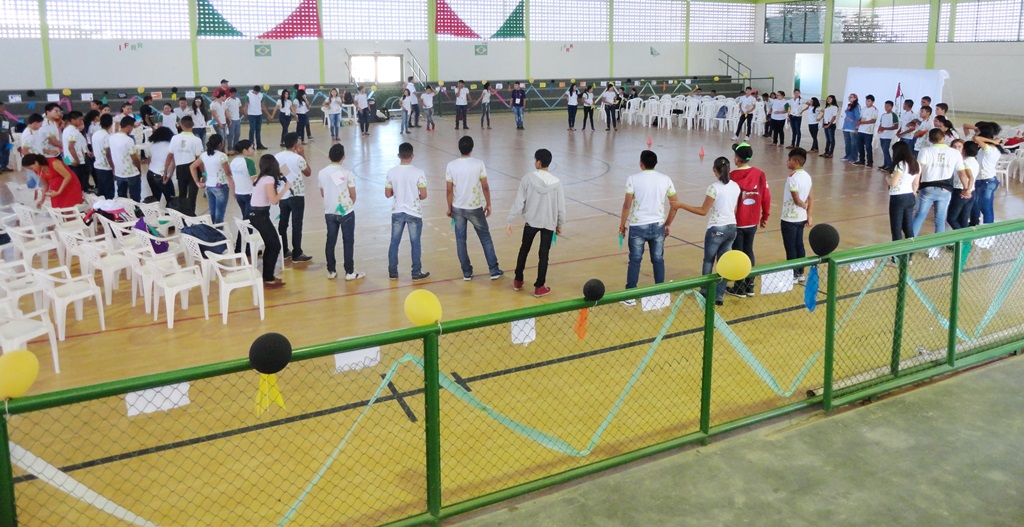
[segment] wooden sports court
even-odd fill
[[[563,112],[528,113],[525,131],[516,131],[511,115],[496,116],[492,131],[469,130],[477,143],[474,155],[487,162],[494,212],[489,221],[505,279],[462,282],[449,218],[444,215],[444,168],[457,154],[458,132],[443,118],[435,131],[399,136],[397,123],[373,127],[370,138],[360,138],[355,127],[343,129],[347,165],[359,176],[356,227],[356,269],[368,273],[360,282],[327,281],[323,255],[325,228],[318,194],[307,191],[304,249],[315,261],[284,270],[285,289],[267,291],[267,317],[261,323],[245,292],[235,294],[228,326],[219,321],[216,294],[211,295],[211,320],[204,320],[196,291],[186,312],[178,312],[173,330],[131,305],[129,283],[123,282],[107,312],[105,332],[88,303],[81,323],[69,316],[67,340],[59,344],[63,373],[55,376],[45,341],[30,344],[42,363],[34,394],[244,357],[254,337],[271,330],[287,335],[296,348],[408,326],[401,303],[413,288],[428,288],[441,299],[446,320],[579,297],[585,280],[599,277],[612,290],[624,287],[627,252],[618,246],[617,229],[625,178],[638,170],[638,159],[650,136],[662,172],[672,176],[681,201],[698,205],[711,178],[711,162],[721,154],[731,158],[729,133],[623,127],[617,132],[566,132]],[[11,418],[11,440],[127,510],[156,525],[373,525],[424,511],[423,409],[422,372],[411,362],[402,363],[385,386],[382,381],[396,361],[422,352],[416,342],[382,347],[379,360],[339,373],[332,357],[294,363],[278,376],[287,409],[273,406],[259,418],[252,410],[259,374],[251,372],[193,382],[188,407],[128,418],[121,397]],[[534,341],[518,345],[508,324],[441,336],[440,371],[467,392],[509,420],[571,445],[571,454],[511,429],[450,391],[441,394],[444,501],[451,504],[695,431],[700,397],[703,309],[689,293],[653,309],[608,305],[592,310],[586,340],[574,334],[575,312],[536,319]],[[759,374],[721,331],[716,336],[713,425],[793,402],[821,383],[824,309],[809,313],[800,286],[787,293],[742,299],[728,297],[718,313],[771,379]],[[554,152],[552,170],[566,184],[569,224],[552,250],[548,282],[554,293],[541,299],[510,289],[521,229],[507,239],[504,220],[522,175],[531,169],[537,147]],[[898,270],[877,263],[872,269],[841,269],[839,315],[850,313],[837,341],[837,379],[889,365]],[[811,156],[806,167],[814,179],[814,221],[838,227],[844,249],[888,241],[887,194],[882,172]],[[388,281],[386,265],[391,210],[383,190],[384,174],[397,163],[397,145],[406,139],[415,145],[415,164],[427,170],[429,186],[424,218],[423,263],[431,278],[414,286],[408,276],[408,244],[402,246],[399,281]],[[1024,246],[1024,237],[1009,236],[987,249],[975,249],[964,272],[960,327],[993,336],[1024,324],[1018,280],[1013,279],[994,319],[986,314]],[[936,259],[916,258],[910,272],[920,289],[907,303],[903,355],[908,361],[944,346],[946,332],[931,310],[948,310],[950,254],[940,253]],[[15,468],[22,525],[134,525],[61,493]],[[773,193],[773,216],[755,244],[759,264],[784,259],[778,226],[786,150],[754,137],[754,165],[766,170]],[[677,280],[699,274],[705,219],[680,212],[666,247],[666,277]],[[996,192],[997,218],[1017,218],[1022,208],[1018,182]],[[325,132],[306,149],[314,174],[327,163]],[[477,270],[485,267],[478,241],[470,234],[470,253]],[[651,284],[650,265],[645,260],[640,285]],[[629,381],[651,354],[635,384]],[[195,518],[196,504],[210,516]],[[628,384],[628,398],[615,405]],[[381,398],[366,408],[377,389]]]

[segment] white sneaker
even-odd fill
[[[338,274],[337,272],[328,272],[327,277],[329,280],[333,280],[337,278]]]
[[[634,299],[628,299],[630,300],[625,300],[620,302],[620,304],[629,307],[635,306],[636,304],[636,300]]]
[[[743,140],[744,140],[744,142],[750,141],[749,140],[749,136],[745,136]]]
[[[737,140],[739,136],[735,135],[730,138],[733,140]]]
[[[347,281],[351,281],[359,279],[365,277],[365,273],[361,272],[352,272],[354,273],[346,274],[345,276],[345,280]]]

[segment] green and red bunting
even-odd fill
[[[281,40],[301,38],[322,38],[322,30],[319,19],[316,0],[302,0],[294,10],[280,22],[267,31],[253,32],[249,28],[250,34],[241,31],[221,12],[208,0],[197,0],[197,26],[196,35],[202,37],[247,37],[265,40]]]
[[[209,2],[209,0],[197,0],[197,36],[222,37],[244,37],[245,35],[237,29],[220,14]]]
[[[484,35],[490,35],[489,39],[520,39],[525,38],[524,16],[525,12],[525,0],[520,0],[511,11],[499,8],[485,7],[475,0],[437,0],[435,32],[438,34],[477,40],[485,39]]]

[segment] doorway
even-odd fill
[[[402,82],[402,55],[378,55],[351,55],[351,73],[352,81],[359,84],[368,83],[373,84]]]

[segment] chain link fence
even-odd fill
[[[793,276],[805,261],[754,269],[755,296],[727,296],[711,317],[699,288],[710,280],[702,277],[609,296],[603,304],[583,310],[581,301],[492,316],[487,322],[459,321],[400,335],[406,341],[327,356],[329,348],[304,352],[275,378],[281,405],[270,390],[261,400],[261,375],[226,363],[215,377],[197,369],[179,377],[194,380],[97,399],[83,391],[46,410],[27,410],[29,399],[12,402],[4,419],[9,437],[18,525],[189,526],[284,525],[295,526],[368,525],[436,519],[508,495],[507,489],[529,482],[551,482],[601,461],[630,459],[644,448],[709,437],[741,419],[751,422],[813,403],[831,366],[833,392],[849,399],[893,379],[948,363],[952,318],[958,359],[1024,340],[1024,221],[1018,227],[1000,226],[975,235],[951,233],[939,242],[914,241],[897,257],[878,257],[887,247],[855,250],[818,265],[819,290]],[[439,402],[427,398],[425,373],[437,334]],[[400,340],[396,333],[366,339],[380,344]],[[826,345],[830,328],[835,335],[830,365]],[[713,330],[712,348],[706,350],[705,327]],[[828,281],[830,267],[837,277],[833,291]],[[441,417],[426,427],[428,414]]]

